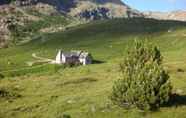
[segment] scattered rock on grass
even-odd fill
[[[178,94],[182,94],[183,92],[183,90],[179,89],[177,89],[176,92]]]
[[[91,106],[91,112],[95,113],[96,112],[96,108],[93,104],[93,106]]]
[[[74,103],[74,101],[72,100],[68,100],[67,103],[70,104]]]

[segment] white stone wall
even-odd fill
[[[61,64],[62,63],[61,60],[61,53],[63,52],[59,51],[58,52],[58,53],[56,57],[56,62],[57,64]]]
[[[62,53],[62,60],[61,58],[62,63],[66,63],[66,58]]]

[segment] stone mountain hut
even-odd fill
[[[55,63],[58,64],[78,64],[87,65],[92,63],[92,57],[90,53],[82,51],[78,51],[64,52],[61,50],[59,50],[57,55],[56,58]]]

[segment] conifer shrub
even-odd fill
[[[164,69],[162,65],[162,57],[160,51],[157,47],[142,41],[135,41],[135,44],[133,49],[129,51],[127,56],[124,60],[120,65],[121,78],[114,83],[112,92],[111,97],[112,102],[117,105],[124,107],[131,108],[138,108],[142,110],[153,110],[158,108],[162,105],[166,104],[169,100],[171,95],[171,91],[172,89],[168,74]]]
[[[4,78],[4,75],[0,73],[0,79]]]

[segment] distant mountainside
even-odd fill
[[[53,32],[58,30],[55,29],[65,29],[65,26],[55,26],[56,22],[60,24],[63,24],[60,17],[64,17],[65,20],[68,19],[82,22],[88,22],[94,20],[109,19],[116,18],[120,18],[143,17],[143,14],[138,11],[131,8],[120,0],[0,0],[0,48],[3,47],[7,47],[8,43],[6,43],[10,41],[15,37],[13,36],[20,37],[20,36],[24,39],[30,37],[26,35],[28,34],[28,33],[32,34],[33,29],[28,27],[36,27],[38,26],[33,23],[37,24],[40,24],[40,28],[35,28],[35,31],[44,31],[44,32],[48,31]],[[22,32],[20,27],[22,27],[24,33],[20,34],[20,32]],[[29,28],[25,30],[25,26]],[[49,21],[46,23],[47,19]],[[22,35],[25,35],[23,38]]]
[[[122,0],[16,0],[16,4],[20,6],[24,6],[33,5],[40,3],[47,4],[55,7],[59,12],[72,16],[83,19],[88,20],[92,20],[105,19],[123,17],[141,17],[142,15],[139,11],[132,9],[121,1]]]
[[[175,11],[171,12],[144,12],[144,16],[147,18],[153,18],[163,20],[171,20],[182,21],[186,21],[186,11]]]

